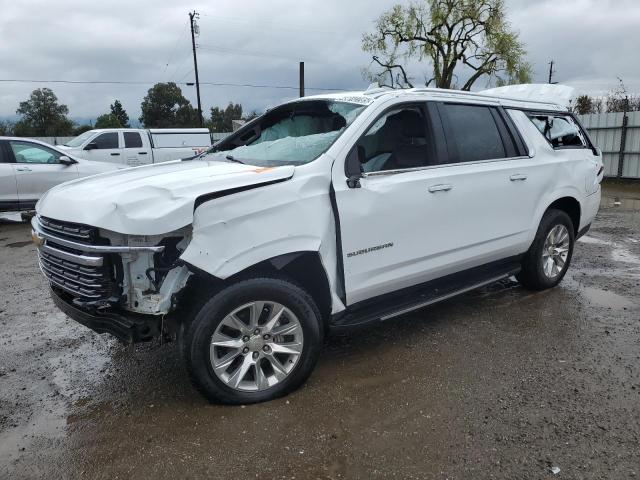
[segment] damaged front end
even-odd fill
[[[163,235],[129,236],[89,226],[56,220],[38,215],[32,219],[32,237],[38,248],[39,266],[49,282],[56,305],[68,315],[84,325],[100,333],[111,333],[124,343],[148,341],[158,336],[172,337],[177,327],[168,315],[176,309],[178,293],[184,289],[191,275],[189,269],[179,261],[179,257],[191,240],[191,225]]]

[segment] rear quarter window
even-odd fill
[[[582,131],[580,127],[570,115],[541,113],[537,112],[526,112],[528,117],[553,148],[559,149],[566,148],[589,148],[586,136]]]

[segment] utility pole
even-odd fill
[[[195,34],[197,29],[199,34],[199,27],[195,24],[195,20],[199,18],[199,14],[195,10],[189,14],[191,33],[194,64],[195,78],[195,82],[197,97],[198,118],[199,124],[202,128],[203,122],[200,94],[200,88],[198,72],[197,57],[196,51]]]
[[[555,73],[553,68],[554,64],[554,62],[552,59],[549,64],[550,65],[548,83],[551,84],[555,84],[558,82],[553,82],[553,74]]]
[[[299,96],[304,98],[305,94],[305,83],[304,62],[300,62],[299,65]]]

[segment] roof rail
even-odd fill
[[[529,103],[549,106],[552,105],[557,107],[562,106],[553,101],[544,101],[525,98],[519,98],[511,96],[497,95],[488,91],[484,91],[476,92],[459,90],[435,88],[431,87],[417,87],[419,88],[408,89],[408,91],[430,93],[438,95],[470,96],[478,98],[516,102]]]

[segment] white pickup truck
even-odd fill
[[[208,128],[192,128],[190,129],[96,129],[85,132],[59,147],[73,156],[89,160],[122,164],[129,166],[137,166],[193,157],[204,152],[212,146],[211,137]]]

